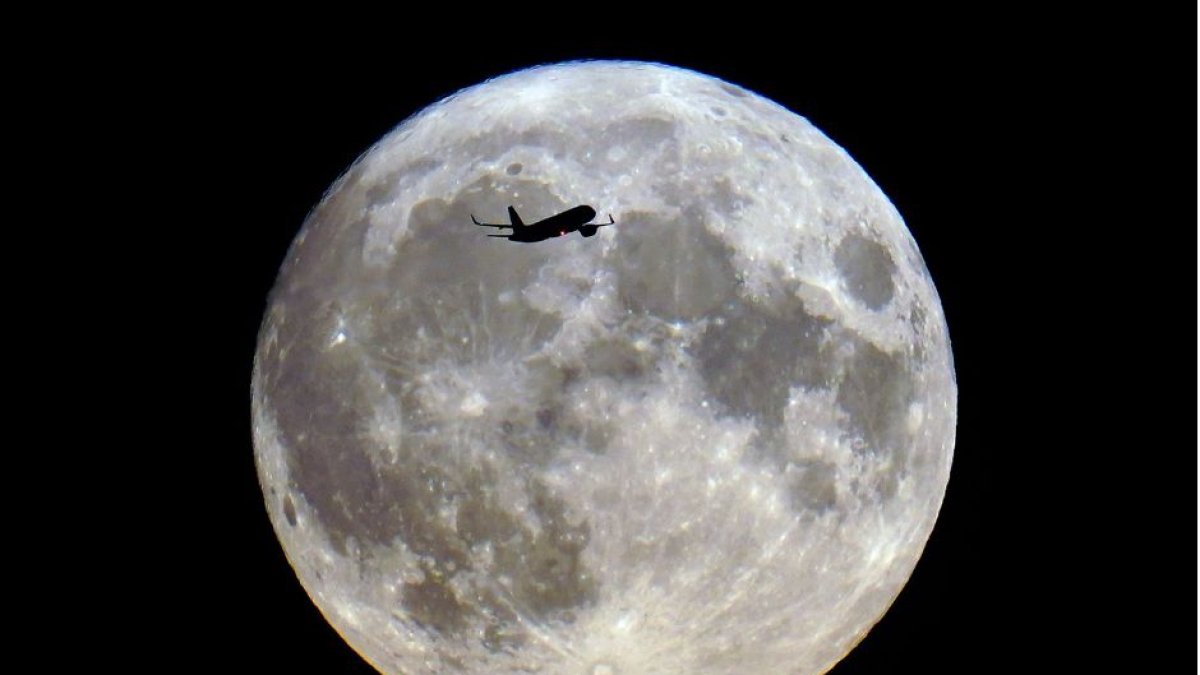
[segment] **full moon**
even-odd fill
[[[268,303],[255,357],[252,412],[257,466],[270,518],[300,582],[335,630],[383,673],[547,673],[572,675],[822,673],[839,661],[883,615],[912,572],[938,516],[955,446],[956,387],[947,329],[935,287],[902,217],[859,165],[805,119],[748,90],[692,71],[642,62],[586,62],[533,68],[462,90],[402,123],[352,165],[311,213],[290,249]],[[470,219],[506,223],[510,204],[530,223],[582,203],[616,222],[587,238],[574,233],[530,245],[490,237]]]

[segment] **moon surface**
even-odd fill
[[[256,352],[252,410],[257,464],[271,520],[299,580],[331,624],[370,663],[385,673],[553,673],[591,675],[826,672],[880,619],[906,582],[935,523],[949,475],[954,443],[956,387],[947,330],[938,296],[904,220],[860,166],[806,120],[755,93],[692,71],[642,62],[587,62],[523,70],[462,91],[402,123],[359,159],[329,191],[295,238],[270,299]],[[587,240],[577,234],[528,245],[485,237],[468,216],[501,223],[510,204],[530,223],[582,203],[617,221]]]

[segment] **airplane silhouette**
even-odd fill
[[[611,215],[608,223],[594,224],[590,222],[596,215],[596,211],[588,205],[580,205],[550,217],[527,225],[522,221],[513,206],[508,207],[510,224],[502,224],[480,223],[472,213],[472,221],[479,226],[512,229],[512,233],[508,235],[503,234],[487,235],[496,238],[505,238],[509,240],[524,243],[532,243],[563,236],[578,230],[583,237],[590,237],[595,235],[599,227],[616,224]]]

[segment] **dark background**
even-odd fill
[[[648,59],[694,69],[749,88],[808,118],[859,162],[904,215],[937,285],[949,324],[959,388],[959,423],[952,476],[937,527],[910,582],[881,621],[832,673],[1056,672],[1086,667],[1153,672],[1195,657],[1196,294],[1196,16],[1105,15],[1092,8],[1085,17],[981,11],[975,16],[944,15],[784,19],[774,26],[676,25],[638,33],[574,21],[464,33],[425,25],[393,32],[365,16],[338,40],[306,32],[230,31],[187,43],[175,76],[188,83],[145,112],[187,132],[187,174],[195,188],[179,192],[198,227],[186,233],[187,267],[172,275],[196,302],[178,327],[198,344],[185,366],[194,410],[175,434],[204,461],[179,463],[185,482],[156,497],[187,525],[173,525],[168,563],[190,570],[165,580],[147,572],[151,595],[188,594],[154,644],[166,657],[247,672],[372,673],[326,624],[288,566],[267,518],[254,469],[250,430],[249,371],[266,297],[292,237],[325,190],[355,158],[396,124],[448,93],[520,67],[579,58]]]

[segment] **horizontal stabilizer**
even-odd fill
[[[482,223],[477,220],[472,213],[471,218],[474,224],[478,226],[490,227],[506,229],[510,229],[514,226],[507,224],[502,224]]]

